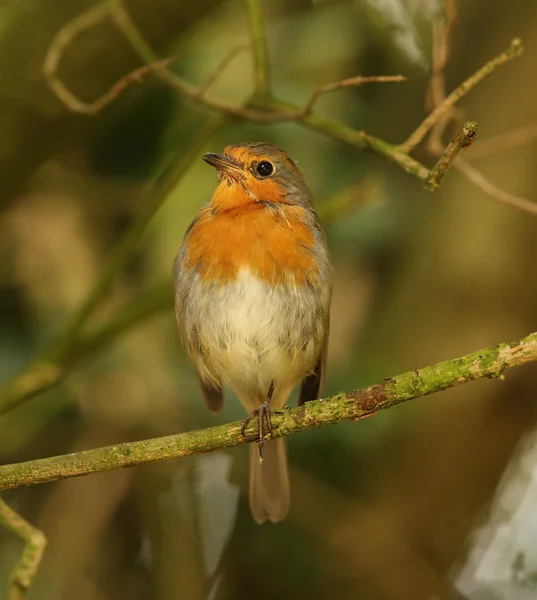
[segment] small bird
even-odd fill
[[[203,159],[217,170],[218,184],[210,202],[202,208],[188,229],[181,248],[174,262],[175,304],[179,331],[198,378],[206,404],[214,413],[223,406],[223,386],[232,388],[249,413],[243,424],[243,435],[250,420],[258,418],[258,452],[253,443],[250,447],[250,508],[256,522],[283,520],[289,510],[290,498],[285,439],[281,438],[264,442],[265,433],[272,433],[270,408],[282,409],[296,384],[302,381],[298,404],[318,398],[325,370],[330,314],[332,270],[325,235],[312,204],[311,195],[296,164],[280,149],[272,144],[257,142],[228,146],[221,155],[212,153],[204,154]]]

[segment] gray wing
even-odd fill
[[[319,398],[324,380],[326,369],[326,363],[330,320],[329,322],[329,315],[326,319],[325,330],[325,336],[321,352],[317,360],[316,364],[312,373],[303,379],[298,400],[298,406],[302,406],[306,402],[318,399]]]
[[[184,283],[187,283],[182,267],[185,249],[184,242],[174,262],[173,269],[175,288],[175,307],[176,317],[181,338],[187,350],[192,341],[188,342],[188,337],[185,330],[183,322],[183,304],[187,288]],[[224,400],[223,389],[219,386],[215,388],[205,383],[199,373],[196,373],[198,381],[205,403],[212,412],[217,412],[222,408]],[[196,222],[198,218],[197,216],[189,226],[185,234],[184,239],[186,240],[188,234]]]

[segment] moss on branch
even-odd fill
[[[358,421],[404,402],[481,378],[502,378],[505,369],[537,360],[537,333],[533,333],[523,339],[474,352],[465,356],[399,375],[367,388],[351,392],[342,392],[326,399],[310,402],[301,407],[273,412],[273,437],[285,436],[346,420]],[[241,421],[224,425],[158,438],[115,445],[71,454],[0,466],[0,490],[42,483],[153,462],[168,460],[240,445],[255,439],[255,424],[248,427],[246,440],[241,433]]]

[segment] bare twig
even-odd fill
[[[443,21],[434,20],[432,27],[432,71],[426,101],[429,111],[444,103],[446,97],[445,86],[445,72],[451,53],[451,37],[457,16],[456,8],[452,0],[444,0],[445,17]],[[457,117],[457,108],[452,106],[436,123],[432,128],[428,139],[427,148],[431,154],[438,155],[442,153],[444,148],[443,137],[450,121]]]
[[[129,86],[134,82],[139,83],[146,74],[162,69],[168,66],[177,57],[171,57],[137,68],[120,79],[106,92],[94,101],[90,103],[84,102],[75,96],[56,76],[55,72],[48,74],[50,84],[60,99],[74,112],[90,115],[95,115],[113,101]]]
[[[11,508],[0,498],[0,522],[8,529],[24,542],[24,549],[20,559],[14,568],[11,574],[9,588],[9,600],[24,600],[27,596],[31,585],[35,577],[41,561],[47,542],[43,533],[39,530],[31,525],[21,516]]]
[[[459,160],[454,165],[460,172],[464,174],[467,179],[495,200],[502,203],[516,208],[532,214],[537,215],[537,202],[533,202],[527,199],[509,193],[502,190],[493,184],[479,171],[465,161]]]
[[[73,112],[89,115],[95,115],[114,100],[130,85],[134,82],[140,82],[143,77],[151,72],[176,85],[179,79],[166,69],[178,57],[159,58],[145,42],[119,0],[110,0],[93,8],[70,22],[56,34],[47,52],[43,68],[43,72],[51,88],[60,100]],[[57,75],[60,61],[69,44],[81,33],[107,16],[112,18],[125,34],[131,43],[135,47],[146,63],[118,80],[109,90],[92,102],[84,102],[69,90]],[[233,49],[224,58],[218,67],[208,79],[204,86],[195,92],[201,100],[223,71],[236,56],[249,46],[243,45]],[[172,76],[170,80],[168,74]]]
[[[429,367],[405,373],[364,389],[346,393],[342,392],[324,400],[313,401],[297,408],[273,412],[273,437],[279,437],[347,420],[357,421],[374,415],[380,410],[390,408],[404,402],[481,378],[503,378],[503,372],[509,368],[537,360],[537,332],[519,340],[484,349],[453,360],[448,360]],[[56,480],[208,452],[219,449],[240,445],[256,439],[255,424],[248,426],[245,439],[241,432],[241,421],[211,428],[142,441],[132,442],[60,456],[15,464],[0,466],[0,489],[4,489],[49,482]]]
[[[480,69],[472,75],[446,97],[446,99],[429,114],[407,139],[399,147],[402,152],[409,153],[421,142],[433,126],[438,122],[440,118],[451,110],[454,105],[479,83],[493,72],[500,66],[522,54],[523,48],[521,40],[517,38],[512,40],[510,46],[502,53],[487,63]]]
[[[449,144],[438,161],[431,170],[429,179],[424,185],[431,191],[439,187],[442,179],[448,169],[453,162],[460,151],[470,146],[475,140],[477,136],[477,123],[473,121],[464,124],[462,130]]]
[[[88,10],[72,20],[55,35],[45,57],[43,72],[51,89],[64,104],[72,111],[87,114],[93,114],[102,108],[102,105],[94,111],[92,105],[81,101],[72,93],[58,77],[57,73],[60,61],[68,45],[81,33],[101,21],[110,14],[109,1],[105,1]],[[101,98],[95,102],[99,105]]]
[[[373,81],[403,81],[402,76],[389,76],[355,77],[318,87],[314,92],[304,107],[298,107],[273,98],[269,95],[264,97],[257,95],[254,108],[250,105],[237,106],[222,100],[207,98],[205,94],[207,85],[197,88],[166,68],[165,67],[153,69],[156,75],[164,80],[178,92],[194,102],[228,116],[258,123],[267,124],[287,121],[300,123],[331,138],[361,149],[370,149],[396,163],[407,172],[416,176],[426,183],[431,178],[429,169],[410,157],[404,146],[393,145],[363,131],[354,130],[342,124],[327,120],[312,113],[312,108],[321,94],[351,86]],[[159,58],[147,43],[119,0],[113,0],[110,14],[129,40],[134,48],[145,62],[153,65],[159,65]],[[507,59],[508,54],[520,54],[521,45],[518,40],[512,43],[512,48],[486,65],[448,97],[444,104],[451,105],[486,75]],[[256,45],[262,33],[259,2],[253,1],[250,5],[257,30],[253,33],[254,43],[254,51],[258,53],[258,68],[266,58],[266,51],[259,49],[265,46],[264,38]],[[218,68],[209,81],[210,84],[219,73]],[[261,67],[259,72],[266,73]]]
[[[530,144],[537,141],[537,124],[533,124],[482,140],[472,150],[471,160],[486,157],[507,150]]]
[[[269,111],[240,106],[221,100],[204,97],[208,86],[212,85],[212,81],[221,74],[222,64],[209,78],[209,82],[199,88],[184,80],[175,73],[165,68],[158,70],[156,75],[180,94],[199,104],[216,111],[229,116],[260,123],[273,123],[279,120],[294,119],[294,114],[290,111],[280,119]],[[113,0],[113,5],[111,9],[111,15],[116,23],[140,57],[147,65],[158,61],[159,57],[146,41],[136,25],[133,21],[120,0]],[[254,52],[260,52],[259,45],[254,47]],[[227,66],[230,61],[225,59],[223,66]]]
[[[433,20],[432,27],[432,69],[427,96],[427,106],[431,111],[445,101],[445,70],[449,61],[451,52],[450,44],[452,31],[454,27],[457,16],[456,8],[453,0],[445,0],[444,5],[445,13],[443,23],[438,20]]]
[[[309,115],[313,109],[320,96],[325,94],[331,92],[351,87],[357,87],[369,83],[389,83],[406,81],[406,77],[399,75],[392,76],[357,76],[341,80],[333,83],[317,86],[307,103],[300,112],[304,116]]]
[[[429,95],[433,100],[436,106],[441,106],[445,97],[445,81],[444,72],[449,56],[449,42],[456,16],[455,8],[451,0],[445,0],[445,4],[447,19],[446,23],[436,23],[433,32],[433,73],[431,78]],[[537,214],[537,203],[509,193],[502,190],[490,182],[483,174],[460,158],[454,166],[471,182],[495,200],[532,214]],[[438,167],[442,167],[444,161],[449,153],[453,143],[445,150],[442,139],[445,131],[450,122],[456,120],[454,110],[452,109],[441,115],[431,131],[427,144],[427,148],[430,153],[441,157],[437,164],[431,171],[431,180],[425,183],[429,189],[434,189],[436,180],[432,173]],[[502,148],[502,144],[514,146],[524,143],[528,143],[537,137],[537,127],[515,131],[512,135],[506,134],[492,138],[490,142],[485,141],[475,146],[471,158],[498,151]],[[485,147],[485,152],[481,152],[481,147]]]

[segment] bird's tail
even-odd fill
[[[263,461],[260,463],[259,450],[257,444],[250,444],[250,490],[249,495],[251,512],[256,522],[262,524],[267,518],[274,522],[281,521],[287,514],[290,504],[290,491],[287,464],[286,439],[282,438],[266,441],[263,447]]]

